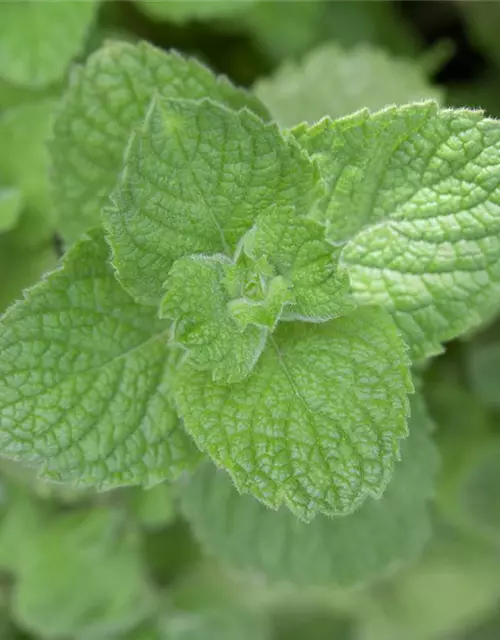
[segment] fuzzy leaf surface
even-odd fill
[[[275,509],[284,504],[303,520],[309,521],[318,513],[335,515],[351,513],[369,496],[380,497],[392,474],[394,463],[399,457],[399,440],[407,436],[406,421],[408,406],[407,394],[411,389],[406,350],[390,317],[382,310],[366,308],[325,324],[282,323],[272,337],[250,376],[240,383],[229,385],[215,384],[209,375],[185,364],[177,374],[175,394],[177,406],[185,427],[201,450],[209,454],[218,466],[229,472],[240,492],[252,494],[268,506]]]
[[[223,77],[217,77],[195,60],[186,58],[173,52],[167,53],[144,42],[134,45],[122,42],[108,44],[90,56],[83,67],[75,69],[55,123],[54,138],[51,147],[54,170],[54,191],[64,237],[69,242],[75,241],[82,232],[99,224],[101,207],[108,203],[108,198],[116,183],[122,166],[123,156],[132,133],[144,120],[150,103],[154,96],[193,99],[210,98],[236,109],[248,107],[264,118],[268,117],[267,110],[258,100],[243,90],[235,88]]]
[[[440,110],[433,102],[388,109],[372,115],[364,111],[334,122],[324,120],[312,128],[300,127],[294,131],[301,142],[320,163],[329,192],[316,214],[327,226],[327,236],[334,245],[343,245],[341,263],[348,271],[355,299],[359,304],[380,305],[390,311],[409,345],[414,360],[441,352],[441,343],[469,330],[491,315],[500,293],[500,123],[483,118],[480,112],[461,110]]]
[[[152,484],[167,477],[174,477],[196,459],[190,441],[180,428],[176,415],[169,402],[171,375],[166,343],[169,326],[158,319],[152,310],[138,306],[118,285],[108,259],[108,247],[100,235],[96,233],[81,241],[65,258],[62,266],[26,294],[26,299],[13,306],[2,318],[0,336],[0,446],[3,455],[31,465],[42,465],[41,475],[52,479],[103,488],[126,484]]]
[[[220,253],[232,256],[240,239],[251,227],[257,215],[266,213],[277,207],[294,207],[298,215],[307,214],[317,194],[318,175],[315,167],[293,139],[285,140],[275,124],[267,124],[247,109],[236,112],[210,100],[159,99],[152,104],[148,117],[131,140],[119,186],[113,197],[114,205],[104,210],[104,220],[120,281],[139,303],[158,305],[163,294],[163,286],[174,260],[187,255],[201,253],[209,255]]]
[[[355,307],[349,296],[349,282],[346,272],[339,272],[337,268],[339,252],[326,241],[324,227],[316,221],[295,215],[295,212],[284,208],[275,210],[267,215],[259,216],[254,226],[243,240],[242,246],[246,254],[256,262],[265,258],[274,268],[276,273],[290,283],[292,297],[289,305],[285,310],[284,318],[320,322],[348,313]]]
[[[233,568],[261,573],[270,581],[289,581],[302,586],[337,585],[346,587],[364,582],[414,559],[430,535],[430,525],[427,505],[432,493],[438,455],[429,435],[429,423],[420,398],[413,398],[409,438],[402,443],[402,460],[396,464],[394,475],[381,500],[367,502],[356,512],[344,518],[330,518],[319,515],[309,524],[301,522],[285,508],[274,513],[251,497],[238,493],[227,476],[208,463],[201,466],[183,489],[182,508],[192,525],[196,535],[206,551]]]
[[[231,261],[223,256],[217,257],[194,256],[180,259],[175,262],[165,285],[167,292],[163,298],[160,310],[161,317],[168,317],[174,320],[171,339],[188,350],[189,362],[202,371],[211,371],[214,380],[220,382],[234,382],[245,378],[251,370],[265,345],[267,331],[265,327],[250,324],[241,329],[231,314],[228,306],[230,302],[228,290],[224,283],[227,269],[232,267]]]
[[[87,0],[83,2],[4,2],[0,3],[0,77],[13,83],[35,88],[45,86],[62,78],[70,62],[83,48],[84,40],[93,20],[97,4],[96,0]]]

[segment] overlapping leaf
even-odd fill
[[[179,426],[177,417],[169,402],[171,375],[166,343],[169,326],[157,319],[155,311],[137,305],[120,287],[108,262],[108,247],[98,233],[82,240],[67,256],[62,267],[26,294],[26,299],[10,309],[1,322],[0,341],[0,445],[3,455],[31,464],[43,465],[42,474],[54,479],[101,487],[125,484],[152,484],[166,477],[175,476],[196,458],[190,442]]]
[[[177,260],[170,272],[166,285],[167,292],[162,301],[160,312],[163,317],[171,317],[174,321],[171,338],[175,343],[180,342],[188,351],[189,362],[202,371],[211,371],[214,380],[220,382],[234,382],[245,378],[253,367],[264,347],[267,333],[266,327],[253,324],[241,328],[229,311],[230,300],[228,292],[224,282],[226,269],[232,266],[231,260],[222,256],[216,257],[194,256]],[[205,293],[200,296],[200,290]]]
[[[291,297],[287,306],[284,310],[283,318],[320,322],[348,313],[355,307],[349,296],[349,281],[346,273],[337,271],[338,251],[325,240],[325,228],[314,220],[297,216],[294,211],[283,208],[259,217],[254,226],[242,240],[243,251],[256,262],[264,258],[272,265],[276,273],[290,284]]]
[[[379,304],[389,310],[411,347],[413,357],[419,359],[439,352],[443,341],[449,340],[479,324],[483,318],[489,318],[500,294],[500,125],[495,121],[483,118],[480,112],[439,110],[433,102],[388,109],[373,115],[365,111],[332,123],[326,120],[311,128],[299,127],[295,135],[319,162],[329,186],[329,193],[317,215],[328,226],[327,235],[333,244],[344,244],[341,261],[348,271],[355,299],[359,304]]]
[[[391,476],[394,464],[399,455],[399,439],[406,437],[407,394],[411,387],[405,348],[391,319],[381,310],[366,308],[348,316],[317,325],[294,323],[280,325],[250,376],[239,384],[223,385],[214,383],[209,374],[197,371],[186,363],[177,374],[176,402],[185,427],[200,448],[211,456],[217,465],[228,471],[240,491],[249,492],[270,507],[277,508],[284,504],[303,520],[311,520],[318,512],[330,515],[351,513],[369,496],[380,497]]]
[[[195,253],[232,255],[243,234],[250,229],[257,215],[269,212],[276,207],[292,207],[298,215],[307,214],[317,194],[318,175],[316,169],[294,140],[285,140],[275,124],[268,125],[248,110],[234,111],[209,100],[160,99],[152,104],[147,119],[132,139],[125,160],[125,167],[114,199],[114,206],[104,210],[104,220],[114,254],[113,261],[122,284],[139,302],[158,305],[163,293],[163,286],[173,262],[178,258]]]
[[[109,43],[89,57],[84,67],[75,70],[56,122],[54,139],[51,148],[54,167],[54,191],[64,237],[69,242],[74,241],[81,232],[99,224],[101,207],[106,204],[120,172],[124,153],[133,130],[143,122],[150,103],[154,96],[194,99],[211,98],[236,109],[247,107],[267,119],[267,111],[259,101],[242,90],[234,88],[225,78],[217,78],[206,68],[194,60],[185,58],[175,53],[167,53],[144,42],[137,45],[125,43]]]
[[[264,574],[271,581],[290,581],[304,586],[333,584],[346,586],[365,581],[414,559],[431,533],[426,501],[431,497],[437,460],[436,451],[429,437],[429,423],[419,398],[413,402],[409,439],[402,444],[402,461],[397,464],[393,478],[381,500],[367,502],[355,513],[344,518],[329,518],[318,515],[309,525],[301,522],[285,508],[275,512],[269,510],[250,496],[239,495],[228,477],[207,463],[200,468],[184,489],[182,501],[183,508],[194,528],[195,533],[207,550],[230,566]]]

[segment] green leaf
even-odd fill
[[[5,111],[0,115],[0,147],[9,151],[0,155],[0,182],[18,187],[23,197],[23,210],[16,236],[24,243],[35,244],[52,236],[56,225],[55,214],[50,196],[49,175],[49,157],[46,143],[51,130],[56,102],[54,98],[48,97],[34,103],[23,104]]]
[[[188,22],[195,20],[208,20],[234,17],[248,9],[256,0],[204,0],[201,2],[198,0],[135,0],[139,9],[154,20],[168,20],[182,24]]]
[[[88,0],[84,2],[1,2],[0,7],[0,76],[11,82],[36,88],[52,83],[62,78],[70,62],[83,48],[85,37],[92,23],[97,5],[96,0]]]
[[[409,345],[415,360],[441,352],[441,342],[452,339],[476,326],[497,307],[500,290],[500,196],[498,170],[500,159],[500,127],[499,122],[483,118],[480,112],[441,110],[432,102],[390,109],[371,115],[366,110],[335,122],[325,120],[310,129],[299,127],[294,133],[320,165],[330,192],[316,216],[327,225],[327,236],[332,243],[344,245],[340,262],[348,271],[355,299],[359,304],[380,305],[390,311]]]
[[[21,211],[22,205],[22,195],[19,189],[11,187],[4,188],[0,186],[0,234],[15,227]]]
[[[43,465],[41,473],[44,477],[102,488],[126,484],[153,484],[167,477],[174,477],[197,459],[190,442],[181,429],[169,401],[172,367],[166,345],[168,326],[156,318],[154,311],[138,306],[119,286],[109,263],[107,245],[99,234],[93,234],[80,242],[65,258],[62,268],[52,273],[6,313],[0,325],[0,446],[3,455],[31,465]]]
[[[56,120],[51,150],[54,167],[54,191],[63,235],[68,242],[74,241],[83,231],[100,223],[100,211],[116,184],[122,165],[123,156],[133,130],[142,123],[154,96],[195,99],[209,97],[236,109],[248,107],[264,118],[268,117],[267,111],[259,101],[244,91],[233,87],[224,77],[218,78],[194,59],[187,59],[175,53],[167,53],[144,42],[137,45],[125,43],[110,43],[90,56],[84,67],[76,69]]]
[[[241,237],[252,225],[257,215],[266,213],[277,207],[295,207],[296,214],[306,214],[316,197],[318,178],[316,169],[294,140],[284,140],[275,124],[266,124],[247,109],[236,112],[209,100],[191,100],[163,99],[154,101],[145,121],[132,140],[127,153],[119,187],[113,198],[115,206],[105,209],[104,219],[120,281],[139,303],[158,305],[163,293],[163,286],[173,262],[180,257],[196,253],[212,254],[221,253],[232,256]]]
[[[419,562],[396,575],[392,580],[383,582],[371,590],[372,601],[363,613],[356,637],[360,640],[432,640],[444,638],[462,638],[461,633],[498,606],[500,587],[498,576],[499,554],[490,548],[476,545],[459,531],[445,527],[438,521],[435,525],[436,531]]]
[[[250,376],[240,383],[227,386],[214,383],[208,374],[197,371],[186,363],[176,377],[176,402],[185,427],[202,451],[207,452],[218,465],[230,473],[239,491],[251,493],[265,504],[275,509],[284,504],[303,520],[309,521],[319,512],[330,515],[351,513],[369,496],[380,497],[390,477],[399,453],[398,439],[406,437],[407,394],[412,388],[405,348],[391,319],[381,310],[365,308],[349,316],[318,325],[288,323],[280,325]]]
[[[427,504],[432,492],[437,460],[437,454],[429,436],[429,420],[418,396],[412,403],[409,438],[402,443],[402,461],[396,464],[394,476],[380,500],[367,502],[355,513],[343,518],[330,518],[319,515],[309,524],[302,523],[284,508],[274,513],[249,496],[239,495],[227,475],[217,471],[214,466],[206,463],[197,470],[182,492],[182,507],[204,549],[233,568],[262,573],[271,581],[290,581],[302,586],[335,585],[348,586],[364,582],[414,560],[429,537],[430,531]]]
[[[120,512],[102,508],[83,510],[51,518],[38,530],[24,550],[12,604],[13,617],[21,625],[44,637],[56,638],[71,637],[77,640],[83,637],[101,639],[113,637],[130,629],[153,611],[154,596],[147,580],[140,553],[140,540],[135,531],[126,525]]]
[[[228,291],[224,283],[226,269],[233,264],[228,258],[218,257],[193,256],[176,260],[165,284],[166,292],[160,308],[160,316],[174,319],[171,336],[174,343],[178,343],[188,350],[189,362],[197,369],[203,371],[212,371],[212,379],[219,382],[234,382],[245,378],[253,367],[265,345],[267,332],[265,327],[254,324],[240,328],[230,311]],[[201,297],[200,290],[204,292]]]
[[[337,273],[337,265],[339,254],[325,239],[325,228],[315,220],[299,217],[292,211],[282,208],[257,218],[255,224],[242,241],[243,251],[256,262],[265,259],[274,267],[276,273],[290,283],[293,298],[285,309],[284,319],[297,319],[316,322],[322,322],[347,313],[353,310],[354,305],[348,297],[349,285],[347,273]]]
[[[291,127],[303,121],[313,123],[324,116],[337,118],[366,107],[373,110],[381,109],[389,104],[404,104],[430,98],[441,100],[442,91],[431,86],[422,68],[415,62],[391,57],[385,51],[366,45],[360,45],[347,52],[334,43],[328,43],[309,53],[300,64],[286,61],[272,77],[258,81],[255,88],[256,93],[269,109],[273,117],[284,127]]]

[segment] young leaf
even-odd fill
[[[426,505],[431,496],[437,460],[436,450],[429,436],[429,420],[418,396],[412,403],[409,438],[402,443],[402,461],[396,465],[393,479],[380,500],[367,502],[358,511],[344,518],[329,518],[319,515],[309,524],[301,522],[287,510],[271,511],[250,496],[239,495],[228,477],[207,463],[198,469],[182,491],[182,508],[193,527],[195,534],[208,552],[232,567],[262,573],[271,581],[291,581],[304,587],[315,585],[334,585],[348,586],[369,580],[414,559],[428,538],[431,530]]]
[[[232,255],[241,237],[252,225],[257,215],[266,213],[277,207],[294,207],[297,215],[306,214],[317,196],[317,170],[293,139],[286,142],[274,124],[266,124],[247,109],[236,112],[209,100],[159,99],[152,103],[148,116],[131,141],[117,192],[113,195],[114,206],[105,209],[103,215],[120,281],[139,303],[158,305],[163,293],[163,286],[174,260],[195,253]]]
[[[0,187],[0,234],[13,228],[16,224],[22,208],[22,195],[18,188],[12,187],[8,187],[6,188]]]
[[[25,104],[6,110],[0,116],[0,148],[8,151],[0,155],[0,181],[16,187],[21,191],[23,198],[23,209],[16,235],[20,241],[34,245],[52,236],[56,225],[54,212],[50,197],[49,178],[49,156],[46,143],[51,130],[56,101],[49,97],[31,104]]]
[[[0,3],[0,73],[3,78],[13,83],[36,88],[52,83],[62,78],[69,63],[83,48],[84,40],[92,22],[97,4],[96,0],[88,0],[84,2],[4,2]]]
[[[247,107],[264,118],[269,118],[266,109],[258,100],[243,90],[235,88],[224,78],[217,78],[206,68],[194,60],[185,58],[175,53],[167,53],[144,42],[137,45],[125,43],[110,43],[90,56],[84,67],[76,69],[56,120],[51,148],[52,152],[55,200],[60,217],[63,236],[69,242],[74,241],[82,232],[99,224],[101,207],[108,202],[109,195],[115,186],[122,166],[123,156],[132,132],[144,119],[151,101],[155,95],[178,98],[197,99],[208,97],[236,109]]]
[[[179,259],[175,262],[165,285],[167,291],[161,303],[160,316],[174,319],[171,336],[174,343],[179,343],[188,350],[189,361],[197,369],[203,371],[211,371],[213,380],[220,382],[234,382],[245,378],[253,367],[264,347],[267,333],[266,328],[255,324],[240,327],[230,312],[228,290],[224,283],[226,269],[232,265],[231,261],[223,256],[217,257],[193,256]]]
[[[284,319],[298,319],[307,321],[320,322],[348,313],[355,307],[348,297],[349,283],[346,272],[338,273],[337,268],[339,253],[325,240],[325,228],[315,220],[299,217],[292,211],[282,208],[257,218],[255,224],[242,241],[242,247],[246,254],[255,261],[265,258],[275,269],[276,273],[290,283],[292,296],[291,304],[285,310]]]
[[[194,20],[206,20],[232,17],[247,10],[256,0],[208,0],[182,0],[182,2],[177,0],[136,0],[138,8],[154,20],[168,20],[182,24]]]
[[[324,120],[312,128],[300,127],[294,132],[302,144],[319,162],[330,191],[318,216],[327,226],[327,236],[333,244],[344,244],[340,262],[347,268],[355,299],[360,304],[378,304],[390,311],[411,348],[413,358],[418,359],[440,352],[442,342],[453,338],[479,324],[483,317],[489,317],[500,292],[500,180],[498,170],[500,162],[500,126],[498,122],[483,118],[480,112],[439,110],[433,102],[388,109],[373,115],[365,111],[335,122]]]
[[[200,448],[211,456],[216,464],[229,472],[240,492],[250,492],[265,504],[275,509],[284,504],[303,520],[311,520],[317,512],[329,515],[346,514],[356,509],[368,495],[380,497],[392,473],[394,463],[399,457],[399,439],[406,437],[407,393],[412,389],[405,348],[390,317],[381,310],[366,308],[349,316],[318,325],[282,324],[272,338],[250,376],[242,382],[227,386],[214,383],[209,374],[199,372],[187,364],[181,368],[176,379],[176,402],[185,427]]]
[[[170,405],[171,367],[166,345],[169,326],[156,318],[154,311],[137,305],[120,287],[108,262],[108,247],[98,233],[94,233],[81,241],[65,258],[62,268],[49,275],[43,282],[27,292],[25,300],[16,304],[2,317],[0,337],[0,446],[2,454],[29,464],[43,465],[42,476],[102,488],[126,484],[152,484],[167,477],[173,477],[197,459],[188,437],[181,430],[175,413]]]
[[[440,101],[442,92],[436,87],[432,87],[417,63],[389,56],[385,51],[366,45],[361,45],[347,52],[333,42],[316,49],[306,56],[302,63],[287,62],[270,78],[258,81],[254,90],[271,112],[272,116],[284,127],[291,127],[303,121],[314,123],[324,116],[336,118],[346,115],[365,107],[374,110],[382,109],[388,104],[404,104],[430,98]]]

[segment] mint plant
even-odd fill
[[[59,267],[5,314],[0,329],[0,442],[4,455],[39,467],[42,477],[103,489],[126,484],[150,485],[192,469],[205,454],[230,475],[238,490],[277,510],[282,504],[307,523],[316,516],[345,516],[383,495],[399,461],[408,430],[409,400],[413,387],[410,365],[441,352],[443,343],[479,325],[497,311],[500,275],[498,159],[500,152],[500,125],[475,111],[442,109],[429,101],[370,113],[366,110],[338,119],[280,130],[258,99],[215,76],[196,62],[143,44],[111,44],[94,53],[75,73],[57,114],[51,146],[55,203],[61,210],[66,242],[76,241]]]
[[[498,601],[500,446],[498,435],[498,313],[500,309],[500,123],[478,110],[444,106],[465,103],[430,79],[439,51],[421,51],[409,21],[391,3],[153,2],[139,0],[134,3],[6,3],[0,6],[0,342],[0,635],[7,640],[157,640],[253,639],[442,640],[487,614]],[[217,68],[217,59],[198,38],[205,31],[218,43],[238,35],[248,66],[236,54],[224,68],[241,80],[258,79],[246,90],[191,57],[138,40],[150,27],[153,40],[200,52]],[[412,61],[393,57],[394,52],[411,52]]]

